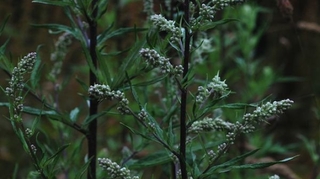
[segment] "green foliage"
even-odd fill
[[[58,80],[65,59],[53,60],[54,63],[62,63],[49,69],[57,72],[52,76],[46,74],[41,57],[36,55],[30,74],[24,74],[23,58],[16,66],[3,55],[8,41],[0,47],[1,62],[0,66],[11,78],[9,85],[12,89],[1,87],[8,100],[0,103],[1,106],[9,109],[9,118],[14,131],[21,142],[23,148],[32,160],[34,168],[29,171],[28,178],[54,178],[60,175],[72,178],[83,178],[86,174],[88,179],[103,178],[139,178],[148,174],[148,168],[163,167],[161,177],[174,178],[214,178],[225,177],[231,171],[237,170],[265,168],[275,164],[287,162],[296,158],[291,157],[275,162],[249,164],[243,163],[244,159],[255,154],[259,149],[238,153],[233,147],[238,138],[249,133],[270,117],[280,114],[291,106],[292,100],[284,100],[272,103],[258,102],[264,98],[269,87],[276,79],[271,67],[261,67],[261,61],[255,60],[254,51],[266,25],[257,30],[255,23],[258,13],[266,11],[254,5],[244,5],[225,10],[223,20],[209,19],[227,6],[234,6],[233,2],[210,4],[200,7],[200,2],[193,5],[196,10],[189,13],[195,20],[188,18],[183,10],[172,11],[174,19],[168,20],[162,16],[151,16],[146,24],[150,28],[128,27],[114,28],[113,24],[103,24],[101,20],[108,11],[109,1],[81,0],[77,1],[69,0],[56,1],[52,0],[36,0],[32,2],[62,7],[71,25],[53,24],[43,24],[34,26],[49,29],[52,34],[61,34],[62,49],[56,49],[63,58],[68,50],[66,34],[72,36],[72,43],[80,43],[86,64],[85,73],[89,72],[89,84],[83,79],[76,77],[79,86],[87,93],[81,94],[78,89],[67,88],[68,79]],[[67,109],[60,109],[63,103],[74,99],[63,99],[62,103],[58,98],[64,90],[69,90],[82,97],[82,102]],[[115,50],[109,44],[113,39],[134,35],[130,49],[119,49],[115,52],[109,52]],[[239,81],[246,86],[239,91],[237,102],[230,102],[229,97],[235,94],[227,87],[226,80],[220,80],[220,75],[229,77],[227,82],[238,85]],[[44,95],[40,85],[44,80],[48,81],[56,87],[48,96]],[[220,29],[234,33],[237,39],[227,39]],[[31,127],[24,121],[25,115],[32,116],[33,123]],[[30,98],[35,99],[37,104],[23,105]],[[97,24],[106,27],[95,35]],[[95,171],[97,162],[101,168],[108,172]],[[236,67],[228,70],[227,63],[233,63]],[[238,76],[234,77],[237,72],[245,78],[241,81]],[[217,35],[222,34],[222,39],[208,37]],[[7,20],[6,18],[0,27],[1,33]],[[99,131],[98,139],[92,136]],[[213,12],[202,8],[214,8]],[[18,78],[16,86],[11,84]],[[88,155],[84,142],[87,141]],[[229,52],[223,52],[225,48],[229,48]],[[227,60],[219,59],[222,55]],[[38,47],[37,54],[42,50]],[[116,15],[112,21],[117,21]],[[91,149],[98,144],[97,149]],[[103,157],[111,158],[114,162]],[[113,126],[102,127],[109,124]]]

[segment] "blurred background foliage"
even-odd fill
[[[199,65],[198,70],[199,74],[204,76],[209,73],[209,78],[213,77],[212,71],[219,71],[226,78],[230,88],[237,93],[230,98],[234,102],[242,102],[253,103],[265,98],[270,99],[282,99],[289,98],[295,100],[295,107],[278,118],[270,119],[270,125],[248,138],[243,137],[242,141],[237,145],[240,153],[242,148],[262,148],[261,157],[248,159],[254,161],[279,159],[298,154],[299,158],[283,166],[289,174],[283,174],[283,178],[316,178],[319,168],[319,115],[320,107],[318,102],[320,98],[320,2],[316,0],[290,0],[292,7],[287,5],[285,0],[272,1],[268,0],[257,0],[251,5],[245,5],[240,8],[229,8],[216,18],[229,17],[237,18],[241,22],[232,22],[219,27],[208,34],[214,45],[210,51],[202,54],[209,61]],[[41,56],[45,64],[44,69],[51,66],[50,54],[54,49],[54,43],[58,40],[58,35],[49,34],[46,29],[33,27],[31,24],[55,23],[68,24],[61,8],[36,4],[23,0],[1,0],[0,7],[0,20],[2,21],[10,14],[8,22],[0,38],[1,45],[10,39],[5,55],[14,61],[28,53],[37,49],[38,45],[42,45],[41,50]],[[62,90],[60,108],[70,112],[76,104],[81,103],[82,99],[77,93],[84,93],[76,81],[76,77],[86,81],[88,70],[85,66],[80,44],[72,43],[67,54],[64,64],[60,81],[69,79],[69,83]],[[16,165],[19,164],[19,173],[26,173],[24,166],[30,166],[27,155],[23,152],[20,144],[11,127],[10,122],[3,116],[8,116],[5,108],[1,108],[0,133],[0,178],[10,178]],[[121,0],[111,0],[108,12],[98,24],[103,29],[114,23],[114,27],[143,27],[146,19],[141,1]],[[100,124],[99,144],[107,146],[99,151],[103,153],[114,152],[125,150],[122,146],[129,146],[127,137],[129,132],[119,125],[119,121],[111,119]],[[120,36],[109,41],[107,49],[111,52],[120,51],[130,47],[134,38],[129,36]],[[51,139],[59,138],[59,126],[47,121],[40,121],[43,130],[51,131]],[[52,83],[43,81],[41,85],[45,93],[52,94],[56,91]],[[0,85],[6,85],[8,77],[1,71]],[[70,150],[73,150],[84,141],[78,139]],[[257,172],[276,173],[272,168],[259,171]],[[162,1],[155,1],[155,12],[160,12],[158,4]],[[241,171],[233,176],[241,177]],[[157,167],[149,171],[157,172]],[[0,100],[5,100],[1,93]],[[32,100],[27,102],[33,104]],[[65,133],[70,135],[71,131]],[[117,62],[118,57],[113,61]],[[231,120],[235,116],[230,116]]]

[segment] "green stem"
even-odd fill
[[[27,136],[26,132],[26,128],[25,128],[23,123],[21,121],[15,122],[15,123],[19,125],[18,129],[19,127],[23,133],[23,137],[25,141],[27,144],[28,149],[31,157],[34,163],[34,165],[36,169],[40,174],[40,175],[42,178],[43,179],[47,179],[48,177],[43,173],[43,169],[40,167],[39,162],[36,156],[36,155],[31,147],[32,144]]]
[[[90,160],[89,171],[88,169],[87,178],[90,179],[96,179],[96,165],[97,143],[97,119],[94,119],[89,123],[88,130],[87,138],[88,142],[88,157]],[[90,17],[88,21],[89,25],[89,39],[90,37],[89,49],[92,62],[95,69],[97,68],[97,56],[96,52],[97,40],[97,24],[96,20],[97,14],[97,8],[98,0],[92,0],[92,5],[91,3],[92,9],[93,9],[91,19]],[[92,116],[98,113],[98,101],[95,99],[90,99],[89,115]],[[97,78],[91,68],[89,75],[90,85],[93,85],[97,83]]]

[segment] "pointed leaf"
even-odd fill
[[[89,116],[84,120],[83,125],[84,126],[90,125],[89,124],[90,122],[96,119],[105,115],[106,113],[107,115],[107,113],[112,107],[108,108],[106,111],[100,112],[94,115]]]
[[[99,35],[97,39],[98,45],[102,45],[102,43],[103,43],[107,40],[113,37],[120,36],[128,33],[135,32],[144,31],[148,29],[144,28],[139,28],[133,27],[129,27],[127,28],[121,28],[114,31],[110,33],[109,32],[109,28],[100,35]]]
[[[135,86],[147,86],[152,85],[156,83],[161,81],[167,77],[167,75],[162,75],[164,76],[157,77],[157,78],[142,82],[140,82],[132,85]]]
[[[86,162],[80,169],[77,173],[77,176],[76,174],[75,178],[80,179],[81,179],[83,175],[85,175],[88,170],[89,166],[91,162]]]
[[[121,123],[122,125],[126,127],[134,134],[139,135],[144,138],[150,140],[156,140],[153,138],[149,135],[143,134],[142,132],[135,129],[129,126],[124,124],[125,123]]]
[[[99,9],[98,10],[97,19],[99,19],[106,13],[108,6],[108,2],[110,1],[106,0],[102,0],[98,1],[99,3]]]
[[[199,178],[204,178],[208,176],[209,176],[216,171],[216,170],[225,168],[230,167],[234,165],[235,165],[235,163],[239,162],[245,158],[251,155],[252,155],[258,151],[260,149],[256,149],[256,150],[251,151],[244,154],[236,157],[228,161],[218,165],[212,166],[207,172],[202,174]]]
[[[124,60],[119,68],[117,78],[116,76],[115,80],[114,80],[112,85],[110,85],[111,89],[118,89],[122,84],[126,78],[125,75],[128,70],[133,67],[137,58],[139,58],[139,52],[142,47],[145,43],[144,39],[143,41],[137,42],[134,46],[130,51],[128,56]]]
[[[234,109],[244,109],[249,107],[253,107],[255,108],[258,106],[254,104],[238,103],[231,103],[229,104],[228,104],[217,106],[217,108],[221,108]]]
[[[237,19],[230,19],[226,18],[218,21],[213,22],[209,22],[201,25],[199,28],[200,31],[205,31],[207,30],[216,28],[217,26],[225,24],[231,22],[236,21],[240,21]]]
[[[23,112],[30,114],[37,115],[50,115],[55,116],[53,115],[58,115],[58,113],[56,111],[52,110],[44,110],[36,108],[35,108],[28,106],[24,106],[23,108]],[[0,107],[2,106],[4,107],[8,107],[9,109],[10,103],[2,102],[1,102],[0,103]]]
[[[153,153],[135,162],[127,168],[132,169],[141,169],[150,167],[160,165],[166,164],[171,162],[172,159],[169,157],[168,153],[164,151],[160,151],[160,152]]]
[[[65,32],[72,34],[75,38],[76,37],[74,31],[71,27],[65,25],[57,24],[32,24],[32,26],[43,28],[48,28],[46,29],[54,30],[54,33],[58,33]]]
[[[32,70],[30,78],[31,86],[34,91],[37,87],[38,87],[40,79],[42,75],[39,73],[41,73],[40,68],[41,64],[41,60],[38,54],[39,54],[39,50],[41,46],[38,46],[37,51],[36,61]]]
[[[229,167],[229,170],[234,169],[257,169],[264,168],[277,164],[285,163],[292,160],[297,157],[299,156],[297,154],[296,156],[290,157],[279,161],[271,162],[262,163],[246,164],[237,166],[233,166]]]
[[[60,6],[64,6],[63,7],[72,5],[73,4],[69,1],[65,1],[57,0],[59,1],[55,0],[33,0],[32,3],[38,3],[50,5]]]
[[[100,69],[99,73],[100,72],[103,79],[104,79],[103,82],[105,82],[106,80],[107,84],[111,84],[111,81],[112,77],[109,71],[110,70],[108,64],[108,62],[106,58],[103,58],[102,54],[101,53],[97,53],[98,62],[99,62]]]

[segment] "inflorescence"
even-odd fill
[[[264,122],[269,118],[274,115],[282,114],[283,112],[292,106],[293,102],[293,101],[289,99],[285,99],[285,100],[271,102],[267,102],[267,103],[262,105],[262,106],[256,108],[252,113],[248,113],[244,115],[243,119],[245,123],[255,123]]]
[[[223,81],[222,82],[220,78],[218,73],[212,80],[211,82],[204,87],[203,86],[199,86],[198,89],[198,93],[196,97],[196,102],[201,104],[205,102],[213,93],[214,97],[220,97],[220,96],[228,94],[229,92],[227,84],[226,85],[225,80]]]
[[[58,74],[60,74],[63,62],[63,60],[64,60],[68,50],[68,45],[69,47],[72,43],[73,36],[69,33],[65,33],[60,36],[55,44],[55,51],[52,53],[51,54],[50,58],[53,63],[53,66],[48,76],[51,81],[52,79],[52,81],[56,80]]]
[[[164,31],[170,33],[171,33],[170,42],[173,43],[177,43],[179,44],[181,40],[183,34],[181,29],[180,28],[175,26],[175,21],[169,20],[168,20],[160,14],[154,14],[156,15],[152,15],[150,18],[151,21],[156,28],[159,28],[160,31]]]
[[[125,96],[124,93],[119,90],[111,90],[109,86],[108,85],[100,84],[96,84],[90,86],[88,91],[90,96],[91,97],[96,99],[101,102],[102,101],[106,99],[109,100],[118,100],[119,102],[119,107],[116,108],[123,114],[125,114],[129,113],[128,108],[129,101],[128,100]]]
[[[20,60],[18,63],[17,67],[14,67],[13,69],[11,78],[9,82],[9,87],[7,87],[5,91],[6,95],[12,99],[13,105],[14,115],[15,113],[14,118],[18,118],[21,111],[22,111],[23,107],[23,98],[21,93],[22,93],[24,86],[24,75],[27,73],[31,73],[32,70],[36,60],[36,54],[35,52],[31,52]]]
[[[244,0],[212,0],[213,4],[215,5],[217,9],[223,9],[229,6],[237,4],[244,2]]]
[[[122,167],[115,162],[112,162],[110,159],[106,158],[98,158],[98,162],[100,167],[101,167],[105,170],[107,170],[109,174],[112,179],[120,178],[125,179],[140,179],[138,178],[140,177],[136,176],[131,177],[130,172],[131,171],[124,167]]]
[[[180,65],[173,67],[174,66],[170,63],[169,58],[166,58],[162,56],[156,51],[152,49],[146,48],[142,48],[139,53],[140,53],[142,57],[146,60],[147,65],[149,65],[153,68],[159,67],[161,71],[161,73],[166,74],[174,75],[178,76],[182,74],[183,72],[183,67]]]
[[[218,131],[226,131],[226,140],[229,144],[233,144],[235,140],[237,135],[241,133],[245,134],[253,132],[255,128],[255,125],[265,121],[272,116],[281,114],[290,107],[293,105],[293,101],[289,99],[278,101],[271,102],[273,103],[267,102],[267,103],[257,107],[252,113],[248,113],[244,115],[242,123],[238,121],[234,123],[227,122],[218,117],[214,119],[207,117],[201,120],[193,122],[191,126],[190,126],[188,130],[189,134],[193,133],[197,134],[201,132],[206,132],[215,130]]]
[[[212,119],[214,118],[205,117],[203,120],[195,121],[191,126],[189,129],[189,132],[192,133],[196,133],[215,130],[221,131],[222,130],[233,130],[231,129],[235,126],[232,123],[225,121],[218,117],[219,118]]]
[[[212,22],[217,12],[229,6],[230,6],[242,3],[245,0],[212,0],[206,3],[202,3],[199,7],[199,16],[191,18],[191,25],[192,27],[201,25],[202,24],[208,22]],[[194,4],[193,3],[189,3],[191,4],[190,10],[191,9],[193,13],[195,10],[196,9]]]
[[[204,4],[202,4],[199,11],[199,15],[205,20],[203,21],[207,21],[211,22],[214,18],[216,13],[216,11],[215,7]]]

